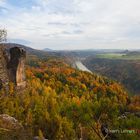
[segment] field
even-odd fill
[[[130,60],[140,60],[140,53],[137,54],[133,53],[135,54],[131,53],[133,54],[129,53],[131,54],[121,53],[106,53],[104,54],[98,54],[97,57],[98,58],[113,59],[117,59]]]

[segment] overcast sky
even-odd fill
[[[6,28],[8,32],[8,41],[14,42],[30,46],[37,49],[49,48],[54,49],[69,49],[67,50],[76,49],[96,49],[100,48],[107,49],[140,49],[140,0],[0,0],[0,28]]]

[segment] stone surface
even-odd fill
[[[6,50],[1,44],[0,46],[0,88],[5,87],[7,86],[9,82],[12,82],[16,84],[18,88],[19,87],[25,87],[26,85],[25,69],[25,65],[26,51],[24,49],[17,47],[10,48],[7,52]]]
[[[10,51],[10,60],[8,64],[9,77],[10,81],[14,82],[14,84],[15,82],[17,86],[25,86],[26,81],[25,80],[25,61],[26,53],[24,49],[23,48],[13,47],[15,48],[11,48]]]
[[[30,136],[27,134],[24,128],[20,122],[16,119],[15,118],[10,116],[6,114],[1,114],[0,117],[0,140],[31,140]]]
[[[9,82],[8,72],[7,67],[7,62],[5,58],[5,55],[4,50],[0,45],[0,85],[2,86],[3,84],[3,86],[8,84]]]
[[[6,114],[2,114],[1,116],[0,114],[0,126],[1,128],[13,130],[18,129],[22,129],[23,127],[16,119]]]

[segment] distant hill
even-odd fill
[[[29,63],[33,63],[33,64],[36,63],[37,60],[40,59],[48,60],[53,58],[54,60],[54,58],[57,59],[62,59],[66,61],[70,61],[72,57],[70,57],[69,53],[61,51],[46,51],[34,49],[30,47],[24,45],[12,43],[6,43],[2,45],[8,50],[13,47],[25,48],[24,49],[26,50],[27,54],[27,62]],[[33,61],[34,58],[34,62]]]
[[[44,51],[54,51],[52,49],[46,48],[44,49],[42,50]]]
[[[46,51],[34,49],[30,47],[24,45],[12,43],[4,43],[3,46],[8,50],[11,48],[15,47],[24,48],[26,50],[28,58],[29,57],[33,56],[43,59],[41,58],[47,59],[51,58],[54,57],[52,58],[60,57],[64,57],[63,53],[59,52],[51,51]]]
[[[3,46],[8,49],[9,48],[17,47],[24,48],[26,51],[31,52],[35,50],[36,49],[34,49],[30,47],[28,47],[24,45],[13,43],[4,43]]]
[[[47,53],[41,50],[37,50],[30,47],[25,46],[20,44],[10,43],[5,43],[4,46],[6,49],[13,48],[13,47],[17,47],[24,48],[26,50],[27,54],[32,55],[38,55],[36,56],[41,57],[47,54]]]

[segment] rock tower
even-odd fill
[[[24,87],[26,86],[25,69],[25,64],[26,52],[23,48],[15,47],[8,49],[7,53],[5,48],[4,50],[4,48],[0,46],[0,88],[1,88],[8,85],[9,82],[11,82],[15,83],[17,87]]]
[[[8,64],[9,78],[9,80],[13,82],[18,86],[25,86],[26,82],[25,75],[25,63],[26,53],[24,49],[23,48],[13,47],[15,48],[11,48],[10,51],[10,60]]]

